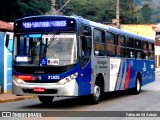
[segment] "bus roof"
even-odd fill
[[[115,33],[116,34],[120,34],[125,36],[132,37],[136,39],[142,39],[146,41],[153,42],[154,42],[154,39],[148,38],[149,37],[144,37],[144,36],[129,32],[123,30],[107,25],[99,23],[89,20],[85,19],[80,16],[72,16],[56,15],[40,15],[36,16],[32,16],[26,17],[19,19],[15,20],[18,21],[19,21],[27,19],[31,19],[34,18],[32,19],[41,18],[52,18],[56,17],[69,18],[74,18],[77,22],[81,22],[83,24],[94,27],[105,30],[111,32]]]
[[[111,26],[99,23],[88,20],[82,18],[82,23],[85,24],[89,24],[91,26],[101,29],[103,29],[110,32],[122,35],[135,38],[136,39],[141,39],[147,41],[154,42],[154,39],[150,38],[144,36],[129,32],[116,28]]]

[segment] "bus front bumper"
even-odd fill
[[[23,95],[31,95],[48,96],[78,96],[78,84],[75,79],[73,80],[61,85],[62,84],[54,83],[32,83],[26,82],[22,84],[18,84],[14,79],[12,82],[12,93],[16,95],[22,96]]]

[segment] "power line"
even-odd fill
[[[71,0],[68,0],[60,9],[56,11],[56,13],[60,12],[70,1]]]

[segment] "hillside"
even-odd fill
[[[144,4],[149,4],[152,9],[152,22],[156,23],[160,23],[160,0],[134,0],[135,3],[137,7],[137,9],[141,8]]]
[[[152,7],[159,7],[160,5],[160,0],[134,0],[134,1],[138,7],[139,6],[140,6],[146,3],[150,4]]]

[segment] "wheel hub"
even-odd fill
[[[100,90],[99,86],[95,85],[94,90],[94,95],[96,98],[97,100],[99,98],[101,90],[100,92]]]

